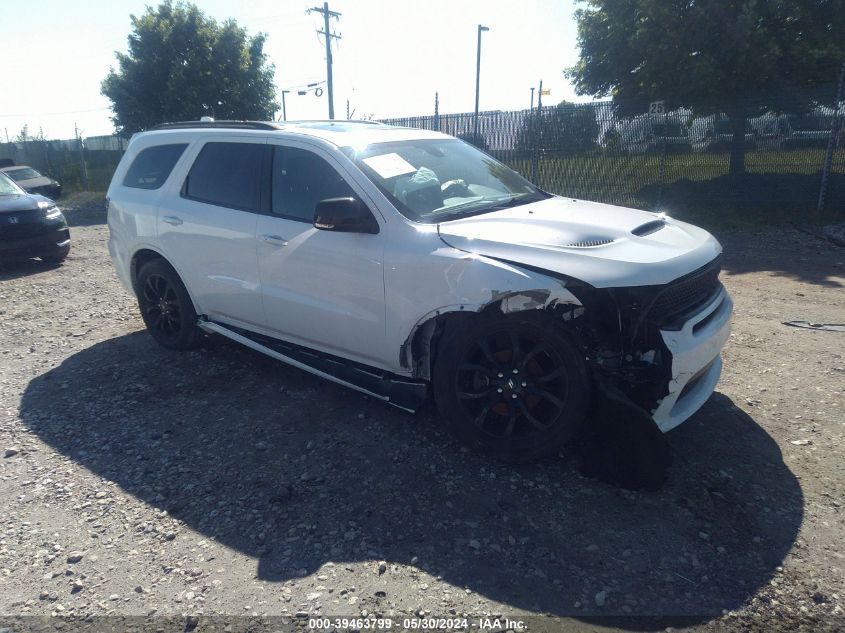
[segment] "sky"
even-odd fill
[[[479,23],[491,29],[481,35],[480,110],[506,110],[528,108],[533,86],[551,90],[544,103],[586,99],[577,96],[562,71],[578,59],[573,0],[329,0],[330,9],[342,14],[330,27],[342,38],[333,46],[334,104],[336,118],[346,118],[347,99],[353,118],[380,118],[433,114],[435,93],[439,93],[440,113],[467,112],[474,110],[477,28]],[[46,138],[73,138],[76,124],[84,137],[112,133],[110,102],[100,94],[100,82],[116,63],[114,51],[126,52],[132,14],[141,15],[151,0],[0,0],[4,86],[0,92],[0,132],[14,138],[27,123],[31,133],[42,129]],[[209,16],[221,21],[231,17],[251,33],[267,33],[265,52],[275,67],[276,91],[292,90],[285,96],[287,119],[328,119],[327,92],[297,96],[299,86],[326,80],[325,46],[316,30],[322,27],[322,16],[306,10],[322,3],[304,0],[196,0],[196,4]]]

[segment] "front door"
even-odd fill
[[[301,146],[272,144],[272,179],[270,212],[257,218],[258,260],[266,327],[288,341],[376,366],[384,366],[385,317],[382,234],[360,234],[325,231],[314,228],[313,221],[316,204],[323,199],[348,196],[361,197],[342,175],[342,168],[328,154],[322,155]]]

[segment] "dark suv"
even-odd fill
[[[70,250],[70,236],[66,219],[54,201],[41,195],[27,193],[6,175],[0,172],[0,261],[36,257],[40,257],[43,261],[60,262],[66,258]]]

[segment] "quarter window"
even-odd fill
[[[185,183],[184,197],[219,206],[250,211],[258,211],[259,197],[259,186],[265,145],[252,143],[210,142],[203,147],[192,166]]]
[[[186,148],[188,144],[169,144],[146,148],[139,153],[130,166],[122,184],[127,187],[152,190],[160,188],[167,179],[176,163]]]
[[[309,151],[291,147],[274,146],[272,178],[272,214],[300,221],[313,222],[316,206],[321,201],[328,198],[347,197],[355,197],[354,192],[341,175],[324,159]]]

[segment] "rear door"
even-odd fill
[[[270,212],[258,219],[258,258],[267,328],[286,340],[376,366],[383,366],[385,338],[385,315],[383,257],[383,234],[366,234],[334,232],[316,229],[313,225],[315,205],[322,199],[355,196],[367,203],[367,198],[344,174],[342,166],[327,152],[291,141],[283,145],[271,141],[272,155]]]
[[[210,135],[191,148],[195,154],[178,195],[168,196],[159,207],[157,217],[159,241],[166,255],[176,267],[197,305],[198,312],[206,314],[210,319],[237,325],[256,324],[263,321],[256,253],[256,226],[262,199],[262,172],[265,160],[266,140],[254,136]]]

